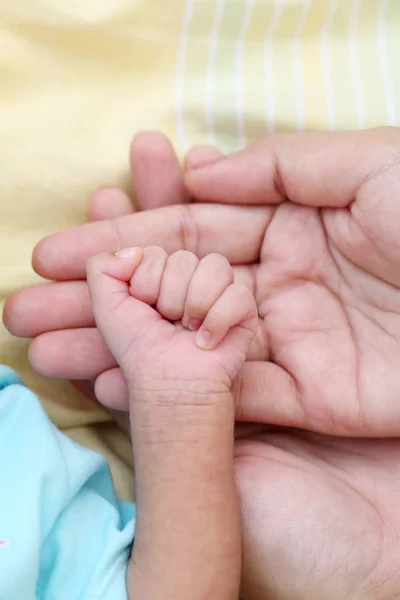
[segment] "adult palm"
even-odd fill
[[[188,157],[185,184],[197,203],[171,206],[86,225],[45,239],[35,251],[34,264],[39,273],[51,279],[70,280],[26,290],[11,298],[6,308],[6,321],[10,329],[19,335],[38,336],[31,347],[31,361],[44,375],[83,379],[97,378],[96,390],[101,401],[121,407],[126,401],[126,391],[121,375],[94,327],[84,278],[86,257],[98,252],[117,249],[122,246],[160,244],[171,252],[185,247],[201,256],[214,251],[224,253],[236,267],[236,278],[248,284],[255,293],[260,319],[260,336],[235,385],[239,419],[296,427],[343,436],[392,436],[400,434],[400,311],[399,276],[400,236],[400,132],[396,129],[379,129],[360,133],[281,135],[271,137],[225,159],[198,150]],[[174,183],[179,182],[176,159],[170,158],[169,174],[174,160]],[[148,190],[150,178],[142,174],[142,188]]]
[[[299,431],[285,432],[265,432],[236,442],[235,455],[236,472],[242,506],[244,557],[242,585],[243,596],[248,600],[346,600],[363,600],[394,599],[400,597],[400,581],[398,574],[400,559],[400,520],[398,510],[400,491],[400,442],[396,440],[379,440],[371,441],[329,437]]]
[[[246,269],[252,283],[265,336],[264,351],[268,362],[248,364],[239,383],[247,418],[339,435],[398,435],[400,419],[400,274],[400,131],[393,129],[380,129],[356,134],[316,134],[279,136],[268,138],[243,151],[189,172],[186,181],[189,189],[198,201],[206,201],[266,205],[261,235],[252,237],[258,245],[257,262]],[[265,387],[264,415],[260,414],[260,399],[256,392],[261,386]],[[252,399],[255,413],[251,414]]]

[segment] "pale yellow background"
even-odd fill
[[[13,290],[39,280],[29,268],[32,246],[44,235],[84,221],[88,196],[102,185],[126,185],[128,178],[127,150],[133,133],[143,129],[161,129],[170,136],[181,153],[194,143],[215,143],[227,152],[275,130],[314,128],[327,129],[368,127],[381,124],[398,124],[400,112],[400,0],[0,0],[0,292],[3,299]],[[111,459],[118,490],[125,498],[132,495],[129,445],[93,404],[78,395],[67,383],[44,381],[31,372],[26,360],[27,343],[13,339],[0,328],[0,362],[13,366],[40,396],[50,417],[75,439],[101,451]]]

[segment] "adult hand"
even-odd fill
[[[51,237],[39,244],[34,255],[34,267],[45,277],[63,280],[83,278],[85,261],[92,254],[131,245],[162,244],[170,253],[184,247],[201,256],[214,250],[225,254],[236,266],[236,277],[248,283],[256,295],[262,327],[252,358],[243,368],[236,387],[238,418],[309,429],[339,435],[398,435],[400,430],[400,405],[398,401],[400,348],[399,241],[400,214],[399,179],[400,132],[395,129],[381,129],[358,133],[276,135],[225,159],[201,150],[187,157],[186,188],[202,204],[173,206],[83,226]],[[124,385],[102,343],[93,325],[85,283],[73,280],[27,290],[11,299],[6,309],[6,323],[15,334],[30,336],[41,334],[31,346],[31,359],[37,370],[48,376],[88,379],[98,377],[96,391],[101,400],[112,395],[116,406],[124,401]]]
[[[235,442],[235,465],[243,518],[243,568],[242,585],[243,597],[247,600],[349,600],[380,600],[400,598],[400,579],[398,573],[400,561],[400,520],[398,508],[400,497],[400,440],[359,440],[323,436],[303,432],[285,431],[260,434]]]
[[[274,391],[266,394],[264,421],[338,435],[391,436],[400,434],[400,407],[398,390],[400,386],[400,129],[382,128],[358,133],[286,135],[269,137],[245,150],[190,171],[186,177],[187,188],[197,200],[238,205],[249,203],[274,207],[259,246],[259,264],[251,270],[258,308],[268,339],[269,360],[278,367],[273,371],[268,364],[249,365],[241,390],[248,413],[251,400],[260,404],[260,399],[251,394],[263,384]]]

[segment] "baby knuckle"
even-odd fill
[[[199,261],[195,254],[190,251],[186,250],[179,250],[169,257],[169,261],[173,263],[181,269],[186,270],[191,269],[198,264]]]
[[[216,253],[211,253],[206,256],[202,261],[203,265],[207,268],[216,271],[220,274],[224,274],[229,281],[234,281],[234,276],[233,269],[229,262],[223,255]]]

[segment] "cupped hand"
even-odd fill
[[[400,440],[360,440],[330,437],[298,431],[281,431],[251,435],[236,442],[235,453],[236,474],[242,508],[243,528],[243,562],[242,589],[245,600],[349,600],[374,600],[400,598],[400,580],[398,574],[400,559],[400,520],[398,508],[400,497]]]
[[[186,186],[198,201],[241,204],[249,203],[274,207],[259,247],[259,263],[252,272],[259,315],[263,322],[268,341],[269,359],[277,368],[274,372],[267,364],[251,365],[254,375],[259,369],[260,377],[242,379],[242,393],[247,405],[247,415],[252,395],[255,403],[261,404],[254,392],[262,377],[266,391],[264,421],[338,435],[398,435],[400,431],[399,375],[400,359],[400,129],[385,128],[358,133],[286,135],[271,137],[245,150],[188,172]],[[254,417],[260,420],[259,407]]]
[[[249,362],[244,366],[235,384],[239,419],[303,428],[325,433],[348,436],[398,435],[400,430],[400,404],[398,400],[400,351],[399,238],[400,218],[399,185],[400,132],[395,129],[381,129],[356,133],[275,135],[223,160],[217,152],[201,149],[187,156],[186,187],[198,203],[187,206],[179,177],[179,166],[170,148],[160,153],[165,174],[175,172],[171,179],[179,188],[179,205],[93,223],[51,237],[39,244],[33,257],[36,270],[46,277],[65,281],[24,291],[11,298],[6,310],[6,323],[15,334],[37,337],[31,348],[31,360],[37,370],[46,375],[79,379],[97,378],[96,389],[98,397],[121,408],[126,394],[123,381],[93,324],[84,276],[86,259],[93,254],[131,245],[160,244],[170,253],[185,247],[201,257],[210,252],[222,252],[235,266],[235,279],[247,284],[256,296],[261,328]],[[156,179],[138,169],[137,188],[146,198]]]

